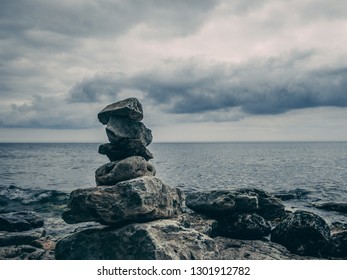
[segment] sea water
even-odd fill
[[[148,148],[154,155],[152,162],[156,168],[158,177],[170,186],[178,186],[186,192],[197,191],[205,191],[215,189],[231,189],[247,187],[256,187],[282,197],[287,197],[285,204],[287,208],[296,209],[304,209],[315,212],[330,222],[337,221],[347,223],[347,216],[343,213],[331,212],[315,209],[313,205],[320,202],[347,202],[347,142],[311,143],[279,143],[270,142],[266,143],[152,143]],[[54,143],[7,144],[3,143],[0,146],[0,186],[6,187],[12,185],[22,188],[57,190],[69,193],[75,189],[95,186],[94,173],[97,168],[108,162],[107,156],[98,154],[98,144]]]

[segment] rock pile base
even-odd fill
[[[302,211],[288,213],[281,200],[268,193],[256,188],[190,193],[185,197],[181,190],[168,186],[155,176],[155,167],[148,161],[154,157],[146,147],[152,142],[152,133],[141,121],[143,117],[142,104],[135,98],[130,98],[107,106],[98,115],[100,122],[106,126],[106,133],[110,142],[99,146],[99,153],[106,155],[112,161],[97,169],[95,175],[97,186],[73,191],[62,217],[67,223],[96,222],[101,224],[70,235],[60,240],[56,245],[55,254],[56,259],[83,259],[112,260],[147,259],[151,260],[182,259],[198,259],[202,260],[225,259],[310,259],[315,257],[326,258],[347,258],[346,242],[347,230],[331,236],[330,230],[324,220],[314,214]]]

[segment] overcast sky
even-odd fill
[[[97,113],[107,105],[127,97],[138,97],[144,108],[144,124],[152,130],[155,142],[174,141],[347,141],[347,6],[345,0],[290,0],[286,1],[258,0],[181,0],[118,0],[0,0],[0,142],[107,142],[103,125],[97,121]]]

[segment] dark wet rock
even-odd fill
[[[246,239],[261,239],[269,235],[271,231],[271,227],[269,223],[262,217],[256,214],[242,213],[237,213],[230,215],[226,216],[218,220],[218,235],[231,238]]]
[[[331,256],[341,258],[347,259],[347,231],[342,231],[331,236],[330,251]]]
[[[330,230],[332,235],[339,232],[346,231],[347,231],[347,225],[346,223],[336,222],[332,222],[330,226]]]
[[[341,202],[324,202],[322,203],[317,203],[313,204],[315,208],[322,209],[328,211],[334,211],[342,213],[347,213],[347,203]]]
[[[27,245],[19,245],[21,246],[11,245],[13,246],[0,247],[0,260],[54,260],[54,251],[50,250],[41,249],[33,246]]]
[[[41,247],[38,242],[37,240],[42,236],[42,232],[29,232],[13,233],[9,233],[7,232],[6,234],[0,233],[0,247],[2,247],[14,245],[29,245],[37,247]]]
[[[283,246],[269,241],[251,240],[245,240],[233,239],[222,237],[215,237],[214,240],[220,253],[219,259],[226,260],[285,260],[308,259],[313,259],[310,257],[304,257],[292,254]]]
[[[120,161],[116,161],[108,163],[98,168],[95,173],[96,184],[99,186],[102,185],[110,186],[111,185],[115,185],[120,182],[132,179],[143,176],[155,176],[155,169],[153,165],[149,162],[147,162],[144,158],[137,156],[133,156],[127,158]]]
[[[236,213],[257,213],[265,218],[270,219],[280,217],[284,214],[284,206],[281,201],[268,193],[258,189],[252,188],[247,188],[243,189],[203,192],[193,192],[187,195],[186,200],[186,206],[195,211],[216,219],[225,217],[225,215]]]
[[[68,223],[76,223],[89,221],[93,221],[109,225],[116,225],[133,222],[143,222],[152,220],[175,217],[181,210],[183,195],[179,189],[169,187],[156,177],[146,176],[127,181],[121,182],[114,186],[101,186],[93,188],[77,189],[71,193],[67,209],[64,210],[62,217]]]
[[[301,255],[320,256],[325,254],[330,240],[330,228],[324,220],[316,214],[305,211],[296,211],[285,219],[274,228],[271,233],[271,241],[284,245],[287,248],[293,253]]]
[[[109,140],[112,144],[123,146],[127,146],[133,148],[142,148],[147,146],[151,143],[152,139],[152,134],[150,129],[146,128],[144,124],[140,122],[136,122],[126,119],[111,117],[107,124],[106,129],[107,136]]]
[[[219,217],[223,216],[228,213],[243,212],[253,212],[259,209],[258,200],[256,195],[246,196],[242,194],[240,195],[234,191],[212,191],[210,192],[194,192],[187,195],[186,200],[186,205],[193,210],[199,213],[199,212],[213,217]]]
[[[44,223],[44,221],[41,216],[40,217],[37,213],[30,211],[23,211],[21,212],[13,212],[0,214],[0,231],[8,231],[12,232],[17,231],[24,231],[29,230],[35,228],[42,227]]]
[[[112,260],[138,260],[142,259],[155,260],[172,260],[217,259],[219,255],[213,239],[190,228],[183,228],[177,221],[167,220],[161,220],[142,224],[131,224],[118,229],[107,228],[103,229],[94,229],[88,230],[71,235],[61,240],[57,243],[55,253],[56,259],[63,259],[67,260],[74,259],[103,260],[107,259]]]
[[[45,236],[45,231],[41,230],[33,230],[26,232],[15,232],[17,233],[0,232],[0,259],[11,259],[15,260],[26,259],[38,260],[43,259],[54,259],[54,253],[55,241],[50,238],[49,236]]]
[[[192,213],[184,213],[178,216],[177,219],[183,227],[187,228],[191,228],[210,237],[215,237],[217,234],[218,223],[216,220],[208,218],[209,217],[194,212]]]
[[[135,156],[140,156],[147,160],[147,161],[153,158],[153,156],[151,152],[147,149],[146,148],[141,146],[139,150],[138,148],[133,149],[130,147],[123,147],[118,145],[114,145],[110,143],[107,143],[100,145],[98,151],[101,154],[106,155],[109,159],[111,161],[116,161],[124,159],[128,157]]]
[[[279,192],[273,195],[283,201],[291,200],[293,199],[297,199],[299,200],[306,197],[309,193],[310,195],[310,191],[304,189],[298,188],[292,190]]]
[[[98,118],[101,123],[105,125],[107,124],[111,116],[112,117],[116,117],[127,118],[136,121],[141,121],[143,118],[143,109],[141,104],[138,100],[137,98],[130,98],[108,105],[103,110],[98,113]]]
[[[0,196],[0,207],[3,206],[9,205],[8,204],[9,200],[5,197],[1,195]]]

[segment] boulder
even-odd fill
[[[347,223],[335,222],[337,221],[330,223],[330,230],[332,235],[339,232],[343,231],[347,231]]]
[[[95,173],[96,184],[99,186],[102,185],[114,185],[120,182],[132,179],[143,176],[155,176],[155,170],[154,166],[143,158],[138,156],[133,156],[119,161],[114,161],[106,164],[98,168]]]
[[[0,247],[0,260],[54,260],[54,251],[50,250],[47,250],[39,248],[29,245],[21,245],[19,246],[15,245],[11,245],[13,246]]]
[[[0,214],[0,231],[11,231],[9,232],[23,231],[30,230],[30,229],[42,227],[44,223],[44,221],[41,216],[39,216],[36,212],[30,211],[23,211],[19,212],[13,212]]]
[[[70,199],[67,207],[62,214],[63,219],[68,223],[75,223],[93,221],[108,225],[120,225],[132,222],[142,222],[173,217],[177,215],[181,210],[183,195],[179,189],[169,187],[156,177],[146,176],[118,183],[116,186],[103,186],[74,190],[70,195]]]
[[[111,161],[116,161],[124,159],[131,156],[140,156],[147,160],[147,161],[153,158],[152,154],[149,150],[144,147],[136,148],[134,149],[130,147],[123,147],[118,145],[114,145],[110,143],[107,143],[100,145],[98,151],[101,154],[106,155],[109,159]]]
[[[215,237],[214,240],[220,253],[219,259],[224,260],[287,260],[310,259],[314,259],[311,257],[304,257],[292,254],[283,246],[269,241],[259,240],[245,240],[233,239],[222,237]]]
[[[334,257],[342,258],[347,259],[347,231],[343,231],[332,235],[331,237],[330,250],[330,255]]]
[[[5,260],[13,259],[11,260],[30,259],[36,260],[43,259],[54,259],[54,249],[55,243],[50,236],[45,236],[45,230],[39,229],[23,232],[0,233],[0,260]]]
[[[38,232],[21,232],[17,233],[12,233],[0,234],[0,247],[2,247],[14,245],[29,245],[36,246],[36,248],[38,244],[37,240],[41,237],[42,233]]]
[[[152,139],[152,134],[150,129],[146,128],[144,124],[140,122],[136,122],[131,120],[113,117],[110,117],[109,121],[106,127],[106,133],[109,140],[112,144],[118,145],[121,147],[127,147],[136,148],[140,149],[147,146],[151,143]]]
[[[116,117],[127,118],[131,120],[137,121],[141,121],[143,118],[143,109],[141,103],[135,98],[129,98],[109,105],[104,108],[103,110],[98,113],[98,118],[101,123],[105,125],[107,124],[111,116],[112,117]]]
[[[162,220],[141,224],[132,224],[116,229],[110,228],[86,230],[69,236],[59,241],[56,246],[55,255],[57,260],[69,260],[73,259],[78,260],[183,260],[206,259],[217,259],[219,255],[213,239],[190,228],[183,228],[177,221],[169,220]]]
[[[296,189],[287,190],[283,190],[279,191],[274,194],[275,196],[283,201],[293,200],[294,199],[298,200],[307,198],[308,195],[310,195],[311,191],[305,189],[299,188],[294,188]]]
[[[195,211],[216,219],[225,217],[227,215],[235,213],[257,213],[265,218],[270,219],[281,217],[284,213],[284,204],[278,199],[264,191],[254,188],[242,188],[244,189],[214,191],[206,192],[194,192],[187,195],[186,200],[186,206]]]
[[[330,238],[330,228],[324,220],[316,214],[305,211],[296,211],[281,222],[271,231],[271,241],[281,244],[287,248],[293,253],[301,255],[318,256],[324,255],[329,244]]]
[[[209,217],[194,212],[192,213],[183,213],[178,216],[176,220],[179,221],[182,226],[186,228],[191,228],[210,237],[215,237],[217,234],[218,223],[216,220],[208,218]]]
[[[321,203],[315,203],[314,206],[315,207],[319,209],[322,209],[328,211],[333,211],[343,213],[347,213],[347,203],[343,202],[325,202]]]
[[[231,238],[246,239],[254,240],[255,239],[261,239],[264,237],[269,235],[271,231],[271,227],[269,223],[262,217],[256,214],[242,213],[234,213],[236,214],[229,215],[223,218],[218,221],[218,235]]]

